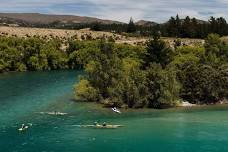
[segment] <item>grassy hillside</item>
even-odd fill
[[[57,37],[63,39],[73,38],[72,37],[79,40],[83,40],[87,39],[88,40],[104,38],[111,41],[115,41],[117,43],[124,43],[134,45],[141,45],[145,43],[149,38],[147,37],[133,37],[126,35],[122,35],[108,32],[96,31],[92,31],[88,29],[76,30],[53,29],[35,28],[14,27],[10,27],[0,26],[0,35],[8,36],[27,37],[37,36],[50,38]],[[196,45],[200,45],[204,43],[204,40],[200,39],[190,39],[184,38],[186,39],[180,39],[183,45],[192,45],[190,46]],[[163,37],[165,38],[161,38],[164,40],[172,46],[173,46],[176,39],[177,38],[169,38]]]

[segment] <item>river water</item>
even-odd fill
[[[84,74],[80,71],[54,71],[50,72],[34,72],[18,73],[0,74],[0,152],[146,152],[150,151],[159,152],[228,152],[228,107],[221,106],[219,107],[208,107],[189,109],[190,108],[180,109],[158,110],[132,110],[124,111],[121,115],[113,113],[110,109],[102,109],[98,105],[90,103],[78,103],[73,101],[73,85],[79,81],[79,75]],[[116,129],[103,129],[81,128],[76,125],[91,124],[95,121],[124,125],[124,127]],[[68,115],[62,116],[57,116],[41,114],[39,112],[48,112],[51,111],[58,111],[68,113]],[[26,124],[30,123],[33,125],[25,132],[17,132],[22,123]]]

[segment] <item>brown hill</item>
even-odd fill
[[[104,20],[96,18],[91,17],[87,17],[70,15],[51,15],[47,14],[31,13],[0,13],[0,20],[9,20],[12,22],[23,22],[31,24],[48,24],[56,22],[68,24],[66,23],[88,23],[99,22],[105,24],[110,24],[114,23],[118,24],[122,24],[121,22],[109,20]]]
[[[142,20],[137,21],[135,24],[141,26],[154,26],[158,24],[158,23],[150,21]]]

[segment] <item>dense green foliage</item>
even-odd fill
[[[37,37],[30,38],[24,39],[26,38],[6,37],[0,37],[0,72],[13,71],[24,71],[28,70],[32,71],[39,70],[47,70],[64,69],[68,67],[67,62],[67,55],[60,49],[61,45],[60,41],[58,39],[54,39],[46,41],[41,39]]]
[[[182,86],[181,93],[181,97],[184,99],[194,103],[213,103],[228,97],[227,91],[228,89],[227,83],[228,81],[228,70],[227,65],[228,61],[228,57],[227,55],[228,49],[226,44],[222,42],[216,34],[212,34],[207,37],[205,44],[203,48],[197,47],[183,47],[176,50],[177,54],[172,63],[172,64],[176,65],[177,69],[178,80],[181,82]]]
[[[4,72],[13,71],[29,71],[50,70],[67,69],[71,69],[82,68],[80,61],[82,55],[89,55],[87,54],[80,54],[80,57],[77,53],[78,50],[88,50],[89,54],[94,48],[97,44],[97,41],[81,41],[70,39],[64,42],[57,38],[48,39],[46,38],[42,38],[37,36],[24,38],[12,37],[8,37],[2,36],[0,39],[0,73]]]
[[[36,37],[19,38],[15,37],[0,37],[0,72],[15,71],[26,71],[67,69],[84,68],[86,73],[75,87],[76,99],[84,101],[98,102],[110,106],[127,106],[131,108],[139,108],[143,107],[158,108],[177,105],[182,101],[188,101],[192,103],[207,104],[217,102],[228,98],[228,45],[221,41],[217,34],[210,34],[205,40],[204,46],[183,46],[177,45],[173,48],[169,47],[165,42],[161,40],[159,34],[155,34],[153,38],[146,43],[146,47],[111,43],[104,40],[94,41],[81,41],[70,39],[63,42],[59,38],[48,39]]]
[[[196,18],[192,18],[192,20],[188,15],[185,19],[181,20],[177,14],[176,18],[172,17],[170,19],[162,28],[160,26],[163,37],[164,36],[180,37],[197,38],[205,38],[208,34],[212,33],[216,33],[220,35],[220,36],[227,35],[228,33],[228,25],[225,19],[221,17],[219,18],[217,18],[211,17],[208,22],[197,20]]]
[[[172,53],[173,55],[172,49],[168,46],[167,45],[163,40],[161,40],[159,35],[154,35],[153,40],[147,42],[147,49],[146,47],[147,52],[144,60],[145,66],[149,66],[147,65],[153,62],[158,63],[162,65],[162,67],[165,67],[172,59]]]
[[[199,47],[181,46],[174,48],[176,49],[171,48],[156,35],[155,37],[148,42],[146,48],[136,48],[125,45],[127,46],[118,46],[114,44],[105,42],[101,42],[89,51],[84,49],[77,52],[80,57],[81,64],[85,65],[85,70],[87,75],[83,77],[79,84],[75,85],[76,99],[87,101],[93,101],[102,103],[108,106],[127,106],[131,108],[138,108],[145,107],[160,108],[168,106],[174,106],[183,100],[198,104],[218,102],[228,97],[228,67],[227,63],[228,59],[227,53],[228,49],[226,44],[220,41],[218,35],[212,34],[207,37],[207,38],[204,46]]]

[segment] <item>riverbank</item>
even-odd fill
[[[89,109],[91,109],[94,111],[99,111],[104,114],[107,115],[111,115],[115,114],[118,116],[124,115],[127,114],[138,114],[136,113],[143,114],[143,113],[152,114],[158,112],[175,112],[180,111],[178,112],[184,111],[195,112],[203,110],[224,110],[228,109],[228,102],[220,102],[213,104],[191,104],[185,101],[183,105],[179,105],[172,107],[159,109],[149,108],[118,108],[121,112],[121,114],[117,114],[110,108],[112,107],[107,107],[102,104],[98,103],[90,102],[84,102],[74,101],[74,103],[81,105],[83,105]]]
[[[228,105],[228,100],[226,99],[222,100],[221,100],[217,102],[208,104],[193,104],[189,102],[186,101],[179,104],[178,106],[181,107],[189,107],[202,106],[206,106],[221,105]]]

